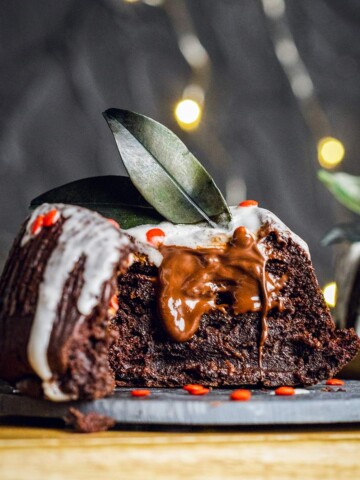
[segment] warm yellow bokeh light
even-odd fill
[[[190,99],[184,99],[179,101],[175,109],[175,117],[180,127],[186,130],[190,130],[195,128],[199,125],[201,118],[201,108],[198,102],[194,100]]]
[[[325,286],[323,290],[324,297],[326,302],[329,307],[335,307],[336,303],[337,290],[337,286],[335,282],[331,282],[326,285]]]
[[[317,149],[318,153],[318,159],[321,166],[325,168],[330,169],[336,167],[343,159],[345,154],[345,150],[344,146],[341,141],[333,137],[323,137],[318,143]]]

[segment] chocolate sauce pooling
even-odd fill
[[[159,310],[166,330],[173,340],[180,342],[184,342],[190,339],[198,329],[201,317],[211,309],[225,310],[231,308],[234,315],[250,312],[261,312],[262,328],[259,350],[259,362],[261,367],[262,350],[268,336],[267,314],[270,309],[276,307],[283,311],[282,298],[278,295],[286,280],[286,275],[280,279],[276,278],[270,273],[266,272],[265,268],[269,255],[264,255],[260,250],[255,236],[244,227],[240,227],[235,230],[232,240],[225,246],[209,248],[193,248],[177,246],[161,246],[160,251],[163,256],[163,260],[159,272],[160,289],[159,294]],[[226,297],[226,304],[221,302],[222,297]]]

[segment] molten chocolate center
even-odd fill
[[[166,330],[173,340],[180,342],[184,342],[190,339],[198,329],[201,317],[211,309],[218,309],[224,312],[229,308],[237,315],[248,312],[261,312],[262,326],[262,333],[260,343],[260,364],[262,348],[266,340],[268,328],[266,319],[268,311],[275,307],[283,310],[282,301],[278,294],[286,281],[286,277],[279,279],[264,270],[268,258],[260,251],[255,236],[244,227],[238,227],[234,233],[232,240],[226,245],[219,248],[200,248],[194,249],[187,247],[161,245],[160,251],[163,256],[159,274],[160,283],[159,302],[160,313]]]

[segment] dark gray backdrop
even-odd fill
[[[178,129],[173,118],[173,106],[180,97],[191,73],[179,49],[171,20],[164,10],[140,3],[131,4],[118,0],[0,0],[0,96],[1,100],[0,151],[0,258],[1,263],[33,197],[50,188],[82,177],[124,173],[114,143],[100,112],[109,107],[132,109],[153,117],[176,131],[211,172],[223,191],[229,178],[235,175],[245,178],[248,197],[258,199],[262,206],[272,210],[309,243],[317,270],[323,282],[332,278],[330,251],[319,247],[320,238],[336,221],[348,219],[352,215],[336,204],[316,179],[317,162],[315,142],[301,114],[286,77],[275,55],[260,0],[192,0],[186,2],[198,34],[211,57],[212,77],[206,102],[203,125],[217,136],[226,151],[224,156],[207,151],[204,131],[187,134]],[[286,5],[288,19],[301,55],[308,68],[320,101],[332,124],[334,133],[346,146],[347,156],[342,168],[350,173],[359,174],[360,80],[360,4],[358,0],[287,0]]]

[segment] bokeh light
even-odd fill
[[[332,308],[335,307],[336,303],[337,290],[337,286],[335,282],[331,282],[327,284],[326,284],[323,290],[325,301],[328,306]]]
[[[191,130],[195,128],[199,125],[201,118],[202,111],[199,103],[194,100],[190,99],[184,99],[179,101],[175,108],[175,117],[180,127],[185,130]]]
[[[345,150],[344,146],[341,141],[333,137],[323,137],[318,143],[318,158],[320,165],[324,168],[330,169],[335,167],[340,164],[343,159],[345,154]]]

